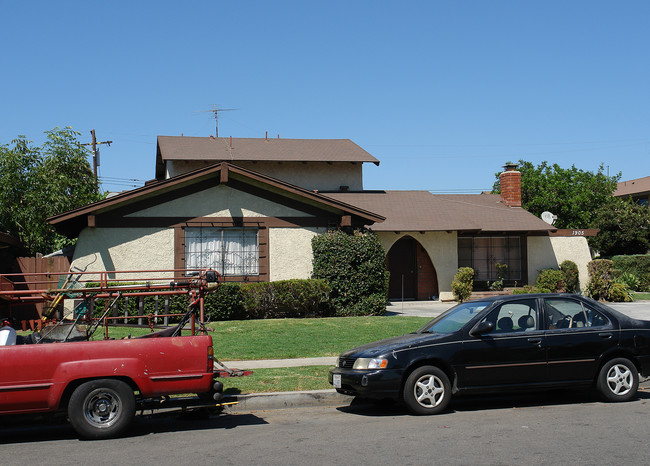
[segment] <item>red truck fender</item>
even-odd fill
[[[97,359],[82,361],[65,362],[58,365],[52,377],[53,385],[48,398],[48,408],[53,410],[59,408],[64,393],[67,388],[73,389],[85,381],[102,378],[114,378],[123,380],[133,387],[144,393],[150,390],[150,381],[147,376],[147,371],[142,360],[134,358],[124,359]],[[71,394],[72,390],[68,391],[67,396]]]

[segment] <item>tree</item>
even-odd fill
[[[601,229],[597,236],[590,238],[590,246],[600,252],[602,256],[645,254],[650,248],[650,209],[646,206],[638,205],[631,199],[613,198],[610,202],[596,211],[591,227]]]
[[[58,128],[45,132],[47,138],[42,147],[35,146],[24,136],[19,136],[9,145],[0,144],[0,230],[20,239],[28,250],[33,254],[38,252],[47,253],[71,244],[73,241],[56,233],[46,219],[52,216],[102,199],[87,158],[90,153],[77,139],[80,134],[68,127],[62,129]]]
[[[609,176],[604,173],[602,163],[596,173],[581,170],[572,165],[570,169],[564,169],[556,164],[551,165],[547,162],[543,162],[536,167],[529,162],[520,159],[518,168],[521,173],[522,199],[522,207],[535,215],[539,216],[545,211],[550,211],[558,217],[555,226],[559,228],[584,228],[591,225],[596,211],[610,202],[620,177],[620,173],[614,176]],[[493,187],[493,193],[500,193],[500,186],[498,180]],[[501,173],[496,173],[497,180]]]

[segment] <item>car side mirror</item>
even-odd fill
[[[484,334],[492,332],[494,329],[494,324],[491,322],[487,321],[483,321],[479,323],[469,332],[471,336],[478,337]]]

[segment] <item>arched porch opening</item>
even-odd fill
[[[411,236],[404,236],[394,243],[387,254],[387,267],[390,273],[389,292],[389,299],[422,300],[429,300],[439,295],[437,274],[428,254],[422,245]]]

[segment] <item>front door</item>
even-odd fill
[[[547,366],[544,329],[540,324],[537,299],[529,299],[506,302],[495,309],[484,319],[492,323],[495,328],[492,332],[478,336],[468,336],[468,339],[463,341],[463,349],[454,365],[458,368],[459,388],[467,388],[542,383],[547,381]]]
[[[549,377],[551,382],[580,381],[590,381],[594,379],[598,369],[599,356],[618,346],[618,333],[607,317],[577,300],[569,298],[545,298],[544,303],[546,318],[546,338],[548,346]]]
[[[389,294],[389,299],[416,299],[417,291],[417,276],[416,269],[417,265],[416,256],[416,241],[412,238],[407,236],[400,239],[392,246],[387,255],[388,269],[390,271]]]

